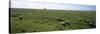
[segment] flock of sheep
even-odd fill
[[[79,18],[78,21],[83,21],[88,24],[90,28],[95,28],[96,26],[95,21],[94,20],[82,19]],[[59,17],[55,18],[56,20],[56,21],[60,22],[63,27],[70,26],[70,29],[72,24],[72,23],[64,21],[64,19]],[[46,23],[48,22],[48,19],[46,19],[42,20]],[[23,20],[23,17],[21,16],[18,17],[20,18],[18,19]]]
[[[90,18],[89,19],[83,18],[80,17],[80,15],[79,16],[75,16],[73,17],[73,15],[72,16],[69,16],[70,14],[65,17],[64,18],[57,13],[57,16],[52,16],[52,15],[50,15],[50,17],[43,14],[39,14],[39,16],[36,16],[36,18],[37,20],[33,19],[35,14],[33,15],[33,13],[30,14],[28,14],[30,16],[26,17],[27,16],[27,14],[11,14],[11,17],[18,17],[16,18],[17,19],[19,20],[19,22],[21,21],[22,22],[24,23],[23,21],[25,20],[26,22],[25,23],[27,23],[27,22],[31,22],[29,24],[31,23],[31,25],[34,25],[35,23],[39,25],[45,25],[45,26],[42,26],[42,27],[45,27],[46,26],[46,28],[50,25],[50,27],[48,29],[52,30],[50,28],[53,28],[54,30],[65,30],[66,29],[67,30],[67,29],[84,29],[86,25],[86,28],[96,28],[96,21],[93,19]],[[23,29],[22,32],[27,32],[28,31]],[[70,21],[71,20],[70,18],[72,18],[73,19],[73,21]],[[33,29],[34,31],[33,32],[37,32],[36,30]],[[46,9],[44,9],[43,11],[46,11]],[[69,19],[64,19],[64,18],[69,18]],[[22,26],[23,24],[20,23]],[[61,13],[61,15],[64,15]],[[27,25],[27,24],[24,24],[24,25]],[[73,18],[75,18],[74,20]],[[27,19],[28,21],[26,21]],[[33,26],[34,28],[36,28]],[[29,17],[32,16],[32,17]],[[54,26],[54,27],[51,27]],[[26,15],[24,16],[24,15]],[[50,20],[52,20],[50,21]],[[51,14],[51,13],[50,13]],[[59,17],[58,17],[59,16]],[[31,18],[32,18],[32,19]],[[67,20],[68,20],[68,21]],[[16,22],[16,21],[15,21]],[[47,26],[46,25],[47,25]]]
[[[94,20],[84,19],[79,18],[77,19],[79,22],[83,22],[82,21],[88,24],[89,26],[89,28],[95,28],[96,26],[96,22]],[[55,20],[60,23],[62,23],[59,25],[63,25],[61,26],[65,27],[69,26],[71,30],[71,25],[72,25],[74,24],[70,22],[66,22],[63,18],[59,17],[56,17]],[[49,20],[44,17],[42,19],[44,20],[41,20],[45,23],[47,23]],[[21,15],[18,16],[17,14],[18,18],[18,19],[23,20],[24,20],[23,16]],[[15,17],[16,17],[16,16],[15,15]]]

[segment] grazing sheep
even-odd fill
[[[89,20],[87,19],[85,20],[84,21],[84,22],[89,23]]]
[[[62,24],[62,26],[66,27],[66,24]]]
[[[80,19],[79,17],[78,21],[82,21],[81,17]]]
[[[22,20],[23,20],[22,16],[19,16],[19,19]]]
[[[95,28],[96,27],[96,23],[94,22],[90,22],[88,23],[90,27],[91,28]]]
[[[87,22],[90,27],[91,28],[95,28],[96,27],[96,23],[95,20],[85,20],[86,24]]]
[[[67,22],[61,22],[62,24],[61,25],[65,27],[67,26],[71,26],[71,24]]]
[[[90,24],[90,28],[95,28],[96,26],[96,24]]]
[[[58,18],[55,19],[58,21],[64,22],[64,20],[63,19],[58,17]]]
[[[66,22],[61,22],[63,24]]]
[[[44,19],[44,22],[47,23],[49,21],[46,19]]]

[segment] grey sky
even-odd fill
[[[56,3],[44,2],[36,2],[24,1],[11,1],[11,7],[14,8],[30,8],[41,9],[45,8],[50,9],[58,9],[71,10],[96,10],[96,6],[94,5],[84,5],[74,4],[62,3]]]

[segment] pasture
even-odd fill
[[[17,33],[32,32],[41,32],[50,31],[54,31],[69,30],[74,30],[83,29],[87,29],[96,28],[96,11],[85,11],[71,10],[57,10],[43,9],[28,9],[14,8],[10,8],[10,28],[11,26],[10,31],[12,33]],[[66,22],[70,23],[72,25],[68,26],[70,25],[67,25],[65,27],[61,25],[61,22],[56,20],[56,18],[59,18],[57,17],[61,18]],[[85,20],[89,20],[89,21],[93,22],[93,27],[89,24],[86,22],[85,21]]]

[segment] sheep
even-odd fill
[[[84,22],[89,23],[89,20],[87,19],[85,19]]]
[[[23,20],[22,16],[19,16],[19,19],[22,20]]]
[[[96,23],[94,20],[85,20],[85,21],[90,27],[91,28],[97,27],[96,26],[95,22]]]
[[[46,19],[44,19],[44,22],[47,23],[49,21]]]
[[[87,24],[89,24],[90,28],[95,28],[96,26],[96,22],[92,21],[91,21]]]
[[[65,27],[67,26],[71,26],[71,24],[67,22],[61,22],[61,25]]]
[[[80,19],[79,17],[78,21],[82,21],[81,17]]]
[[[64,20],[63,19],[58,17],[58,18],[55,19],[58,21],[64,22]]]
[[[92,21],[90,21],[86,24],[88,24],[90,28],[95,28],[96,27],[96,23]]]

